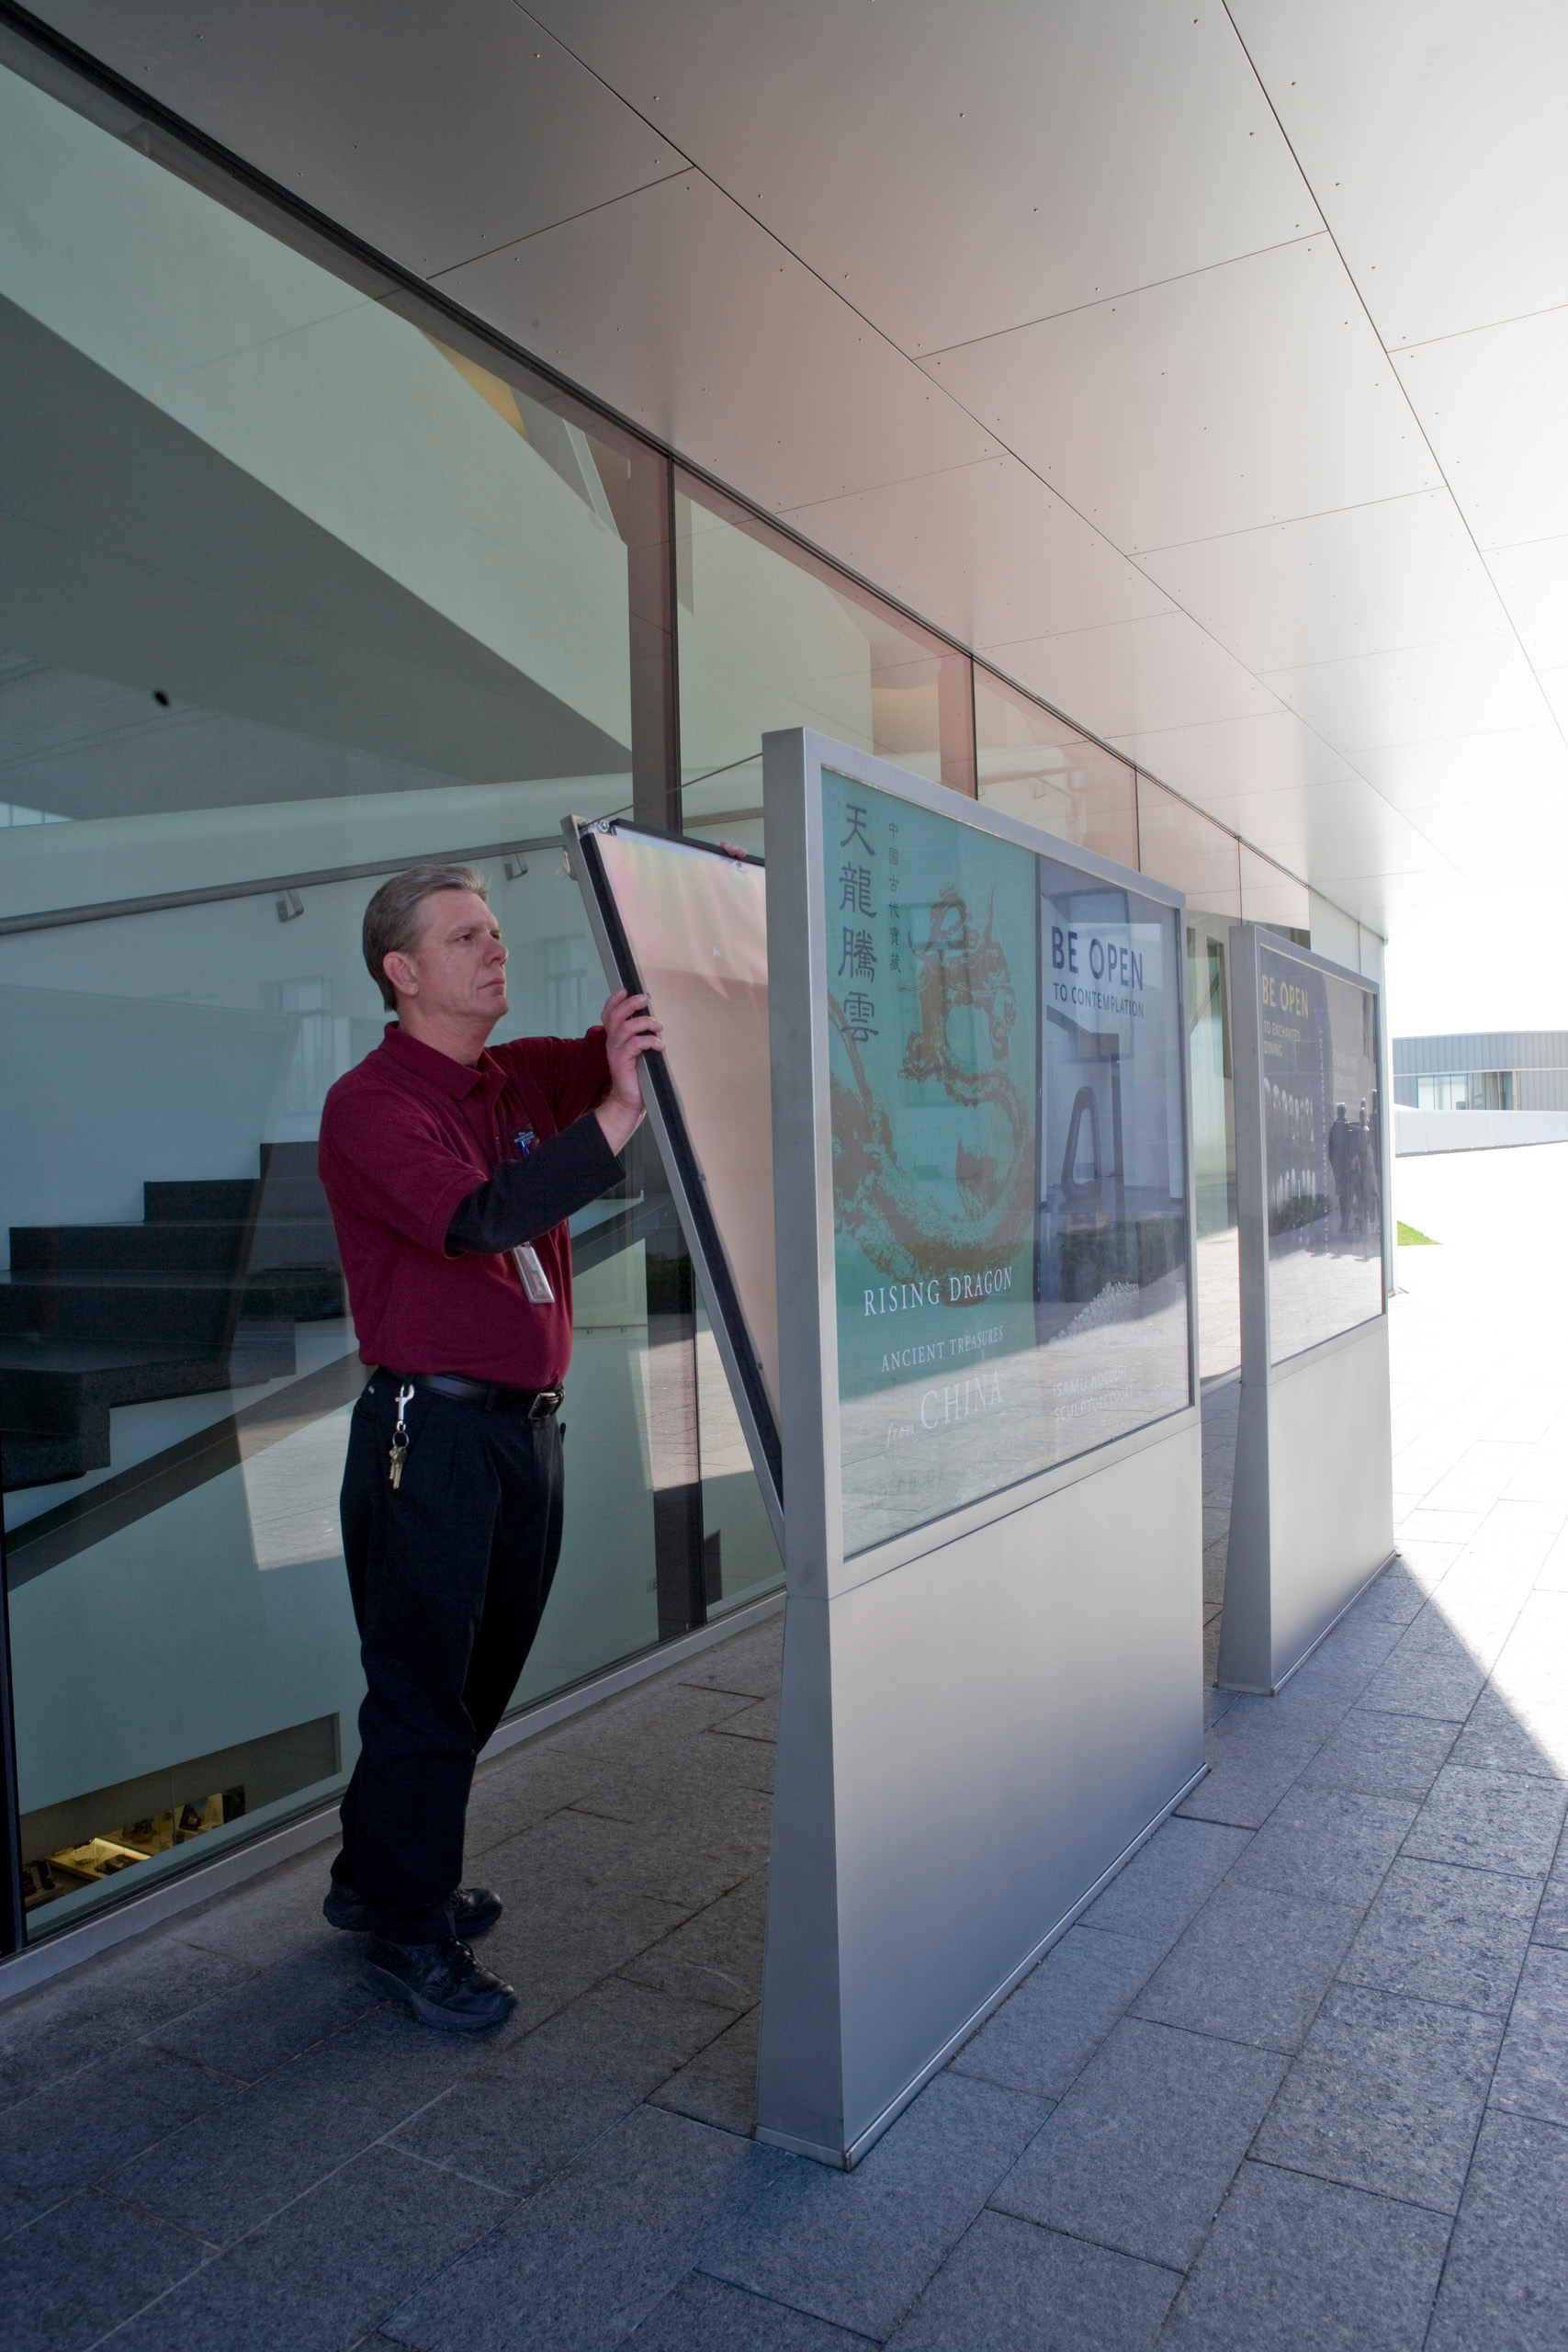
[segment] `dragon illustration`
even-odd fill
[[[830,1080],[836,1223],[857,1241],[872,1263],[894,1281],[922,1280],[936,1272],[979,1272],[1010,1250],[1029,1228],[1033,1208],[1033,1158],[1022,1099],[1005,1068],[1018,1009],[1007,957],[994,936],[994,904],[981,933],[958,889],[949,887],[931,907],[927,938],[916,947],[920,1027],[908,1034],[899,1076],[917,1081],[936,1080],[952,1101],[967,1108],[995,1105],[1011,1130],[1011,1150],[1005,1166],[957,1141],[953,1173],[962,1214],[953,1216],[900,1164],[891,1121],[867,1074],[852,1025],[831,996],[829,1007],[849,1060],[853,1087]],[[949,1033],[951,1015],[971,1006],[983,1016],[990,1051],[990,1067],[967,1068],[954,1057]]]

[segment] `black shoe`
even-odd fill
[[[486,1887],[456,1890],[447,1905],[455,1935],[463,1941],[470,1941],[494,1926],[504,1909],[501,1898]],[[374,1922],[361,1896],[352,1888],[333,1879],[321,1909],[330,1926],[347,1932],[374,1933]]]
[[[420,2021],[447,2030],[478,2031],[501,2024],[512,2014],[517,2000],[513,1988],[476,1962],[468,1946],[454,1939],[438,1943],[400,1946],[378,1938],[371,1945],[367,1973],[373,1984],[405,2001]]]

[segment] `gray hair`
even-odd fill
[[[412,954],[423,926],[418,911],[431,895],[448,890],[470,892],[488,903],[488,885],[483,876],[468,865],[423,863],[389,878],[377,891],[367,907],[363,926],[363,949],[366,964],[389,1012],[397,1012],[397,993],[384,972],[384,960],[389,953]]]

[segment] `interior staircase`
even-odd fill
[[[11,1272],[0,1278],[0,1462],[6,1491],[71,1479],[110,1465],[110,1413],[113,1407],[241,1386],[295,1373],[294,1324],[344,1315],[346,1302],[333,1230],[311,1143],[262,1144],[257,1179],[147,1182],[141,1223],[11,1227]]]

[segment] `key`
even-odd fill
[[[404,1415],[406,1407],[415,1394],[412,1383],[405,1383],[396,1394],[396,1419],[389,1451],[389,1482],[394,1491],[399,1488],[405,1461],[409,1449],[409,1440]]]

